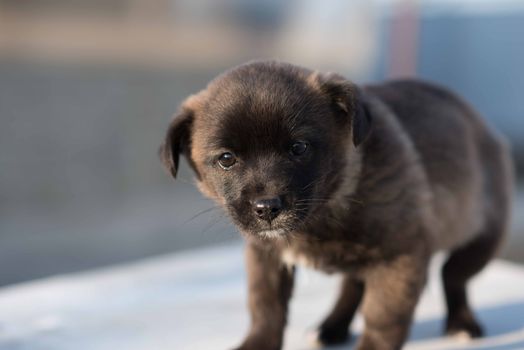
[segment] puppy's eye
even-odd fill
[[[302,141],[298,141],[294,143],[293,143],[290,149],[291,154],[295,156],[299,156],[304,154],[307,150],[309,145],[307,142]]]
[[[236,163],[236,159],[234,155],[233,154],[229,152],[224,152],[226,153],[221,154],[218,159],[218,162],[221,167],[226,170],[230,168]]]

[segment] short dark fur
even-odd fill
[[[292,290],[295,264],[302,264],[326,271],[344,274],[340,296],[332,311],[320,325],[317,338],[322,344],[335,344],[348,340],[348,329],[356,310],[360,307],[367,325],[356,349],[400,349],[408,334],[413,312],[424,285],[430,256],[439,249],[452,252],[442,271],[448,310],[446,333],[465,332],[475,338],[483,333],[468,304],[465,288],[468,279],[482,269],[495,252],[507,228],[512,188],[512,166],[507,148],[467,104],[447,90],[417,81],[399,81],[359,88],[337,74],[322,74],[288,64],[273,62],[254,62],[234,68],[212,81],[206,89],[186,100],[169,129],[160,155],[174,177],[178,167],[178,154],[183,152],[197,175],[197,183],[202,192],[222,205],[245,237],[251,319],[251,330],[239,349],[281,349],[288,305]],[[236,156],[236,163],[228,169],[219,166],[219,158],[226,151]],[[292,154],[289,149],[297,142],[307,142],[308,148],[302,155]],[[270,216],[262,215],[260,207],[272,211]]]

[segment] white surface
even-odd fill
[[[248,317],[245,305],[245,281],[242,250],[240,246],[209,249],[158,258],[124,266],[81,274],[63,276],[6,288],[0,290],[0,350],[96,350],[100,349],[149,350],[175,349],[180,350],[229,349],[240,341],[248,326]],[[472,300],[478,315],[489,334],[486,338],[466,344],[454,339],[440,337],[444,313],[442,296],[436,267],[419,306],[410,342],[405,349],[468,349],[497,350],[524,349],[524,267],[496,260],[471,284]],[[299,270],[286,337],[285,349],[307,350],[312,348],[307,342],[306,331],[313,329],[329,309],[336,293],[337,279],[305,270]],[[362,320],[358,317],[353,328],[357,333],[362,329]],[[352,349],[350,344],[339,349]]]

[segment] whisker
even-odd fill
[[[364,205],[364,201],[359,200],[349,197],[347,199],[352,202],[362,205]]]
[[[220,209],[218,208],[220,207],[214,206],[213,207],[203,210],[194,215],[182,223],[185,224],[204,214],[216,209]]]
[[[309,203],[318,202],[327,202],[330,200],[328,199],[309,199],[307,200],[299,200],[295,201],[295,204]]]
[[[220,214],[217,216],[216,216],[211,220],[208,223],[202,231],[202,234],[206,234],[210,229],[219,223],[227,223],[222,219],[225,219],[225,216]]]

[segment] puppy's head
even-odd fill
[[[352,167],[359,166],[350,162],[368,133],[370,121],[359,100],[356,87],[340,76],[331,74],[325,75],[287,64],[272,62],[255,62],[234,68],[212,81],[206,89],[186,100],[170,126],[161,150],[161,158],[174,177],[177,173],[179,154],[183,153],[196,174],[197,184],[203,193],[219,202],[244,234],[262,237],[276,237],[299,231],[315,213],[340,191]]]

